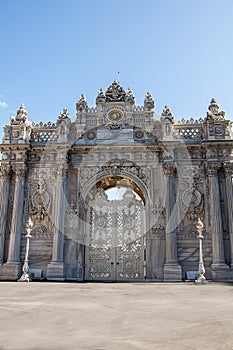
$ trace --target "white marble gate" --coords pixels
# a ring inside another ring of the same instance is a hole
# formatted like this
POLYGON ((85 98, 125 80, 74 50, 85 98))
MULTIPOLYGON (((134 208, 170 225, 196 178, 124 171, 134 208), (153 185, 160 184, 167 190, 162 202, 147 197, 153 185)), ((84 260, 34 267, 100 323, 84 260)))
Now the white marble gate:
POLYGON ((115 281, 140 281, 144 279, 144 245, 145 223, 145 211, 143 201, 137 199, 134 193, 131 189, 127 189, 123 196, 123 200, 109 200, 106 194, 103 190, 99 190, 96 194, 94 200, 90 201, 88 212, 88 220, 86 236, 85 265, 85 280, 115 281))

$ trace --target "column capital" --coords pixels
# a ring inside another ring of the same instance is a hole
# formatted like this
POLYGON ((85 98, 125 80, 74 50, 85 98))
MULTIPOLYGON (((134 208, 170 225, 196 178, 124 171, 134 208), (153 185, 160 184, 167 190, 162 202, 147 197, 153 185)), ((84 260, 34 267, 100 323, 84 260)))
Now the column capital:
POLYGON ((224 171, 226 176, 228 176, 232 177, 233 175, 233 162, 225 162, 223 165, 224 171))
POLYGON ((163 170, 165 175, 169 177, 172 177, 174 173, 174 171, 176 168, 176 163, 175 163, 171 160, 167 160, 169 161, 164 161, 163 164, 163 170))
POLYGON ((8 178, 12 170, 12 167, 9 165, 2 165, 0 168, 0 180, 6 178, 8 178))
POLYGON ((207 173, 209 177, 212 176, 216 176, 217 174, 217 172, 221 167, 222 166, 221 163, 217 162, 208 162, 207 161, 206 166, 207 173))
POLYGON ((54 171, 55 174, 57 179, 64 179, 66 176, 66 174, 68 170, 68 164, 66 163, 58 165, 57 165, 54 171))
POLYGON ((26 173, 26 169, 27 169, 25 165, 21 165, 23 166, 13 166, 13 169, 12 169, 15 174, 17 180, 22 179, 24 178, 26 173))

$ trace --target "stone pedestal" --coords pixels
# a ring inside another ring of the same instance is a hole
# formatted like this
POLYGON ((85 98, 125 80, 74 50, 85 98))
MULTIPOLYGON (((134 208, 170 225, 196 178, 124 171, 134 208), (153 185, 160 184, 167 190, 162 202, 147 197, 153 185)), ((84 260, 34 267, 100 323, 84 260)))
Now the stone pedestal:
POLYGON ((5 264, 0 266, 0 280, 10 280, 15 281, 19 278, 22 273, 22 264, 19 262, 10 262, 12 263, 7 263, 5 264))
POLYGON ((215 281, 225 281, 231 279, 231 273, 229 267, 229 266, 224 263, 213 263, 211 266, 211 272, 212 280, 215 281))
POLYGON ((51 262, 47 267, 47 278, 48 280, 61 281, 65 280, 65 275, 64 271, 65 271, 64 267, 64 263, 62 262, 51 262))
POLYGON ((181 270, 181 266, 176 262, 166 262, 164 266, 164 281, 171 282, 177 282, 181 281, 182 272, 181 270))

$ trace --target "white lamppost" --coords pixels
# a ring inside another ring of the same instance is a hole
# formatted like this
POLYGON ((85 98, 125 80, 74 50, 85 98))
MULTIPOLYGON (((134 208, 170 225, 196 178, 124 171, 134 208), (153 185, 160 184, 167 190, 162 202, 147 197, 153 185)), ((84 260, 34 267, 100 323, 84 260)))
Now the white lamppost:
POLYGON ((197 221, 196 228, 198 233, 199 243, 199 265, 198 276, 196 280, 195 281, 196 284, 203 284, 208 282, 205 277, 204 275, 205 273, 205 269, 203 259, 203 251, 202 247, 203 235, 203 229, 204 225, 200 218, 198 218, 198 223, 197 221))
POLYGON ((27 282, 31 281, 31 279, 29 273, 28 254, 29 256, 29 239, 32 237, 31 234, 30 235, 33 225, 33 223, 30 217, 28 221, 27 221, 25 226, 26 230, 26 236, 25 234, 26 242, 26 247, 25 258, 23 266, 23 273, 19 280, 17 281, 22 282, 27 282))

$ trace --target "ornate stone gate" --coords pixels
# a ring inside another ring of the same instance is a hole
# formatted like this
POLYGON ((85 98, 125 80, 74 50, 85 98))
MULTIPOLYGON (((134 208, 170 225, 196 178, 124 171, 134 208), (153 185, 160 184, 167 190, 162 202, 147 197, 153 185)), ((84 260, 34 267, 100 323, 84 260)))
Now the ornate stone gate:
POLYGON ((42 278, 50 280, 77 280, 132 281, 143 280, 145 275, 147 281, 180 281, 198 269, 198 244, 196 224, 199 217, 204 223, 203 252, 207 278, 215 280, 233 280, 233 139, 232 124, 213 98, 209 104, 207 113, 199 119, 177 120, 167 105, 159 115, 155 108, 154 98, 147 92, 142 105, 138 106, 131 88, 125 89, 115 80, 105 91, 101 89, 96 98, 96 105, 90 108, 83 93, 76 104, 76 117, 73 121, 65 108, 54 123, 34 123, 29 121, 25 107, 21 105, 17 113, 4 128, 4 136, 0 149, 2 156, 0 170, 0 280, 16 280, 21 274, 26 245, 25 234, 25 223, 30 215, 34 225, 30 245, 29 262, 31 268, 40 270, 42 278), (124 199, 112 201, 104 195, 108 190, 119 185, 126 189, 124 199), (134 197, 133 193, 138 194, 142 201, 134 197))
POLYGON ((89 220, 86 226, 86 233, 87 237, 86 241, 85 264, 85 280, 115 281, 142 281, 144 278, 144 267, 145 213, 143 201, 137 199, 134 192, 130 189, 127 189, 121 200, 109 200, 104 190, 100 189, 96 194, 93 200, 89 202, 88 215, 89 220))

